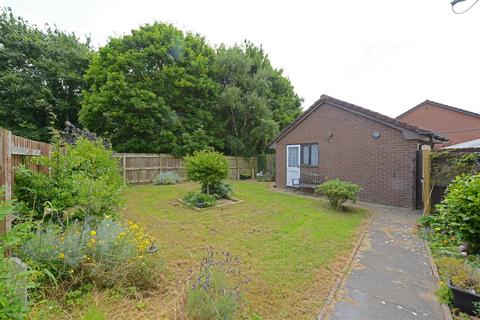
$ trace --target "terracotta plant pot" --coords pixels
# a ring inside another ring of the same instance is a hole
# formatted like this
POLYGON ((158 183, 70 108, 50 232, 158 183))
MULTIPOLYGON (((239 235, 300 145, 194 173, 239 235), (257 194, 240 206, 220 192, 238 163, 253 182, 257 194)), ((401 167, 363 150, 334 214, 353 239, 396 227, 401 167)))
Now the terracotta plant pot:
POLYGON ((480 302, 480 295, 454 286, 449 279, 448 286, 451 290, 453 295, 453 301, 455 306, 463 312, 474 316, 474 302, 480 302))

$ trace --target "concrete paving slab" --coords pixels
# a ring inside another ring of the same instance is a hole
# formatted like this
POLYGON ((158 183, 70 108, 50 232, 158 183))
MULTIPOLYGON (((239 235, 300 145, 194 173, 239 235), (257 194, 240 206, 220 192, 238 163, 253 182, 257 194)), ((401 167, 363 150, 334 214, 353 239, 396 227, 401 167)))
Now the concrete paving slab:
POLYGON ((368 209, 374 210, 375 214, 363 243, 356 255, 351 269, 340 289, 337 293, 331 312, 327 318, 335 320, 340 319, 372 320, 407 319, 443 319, 443 311, 435 295, 436 286, 429 261, 428 251, 424 243, 416 234, 416 226, 418 214, 412 211, 403 209, 383 206, 368 205, 368 209))

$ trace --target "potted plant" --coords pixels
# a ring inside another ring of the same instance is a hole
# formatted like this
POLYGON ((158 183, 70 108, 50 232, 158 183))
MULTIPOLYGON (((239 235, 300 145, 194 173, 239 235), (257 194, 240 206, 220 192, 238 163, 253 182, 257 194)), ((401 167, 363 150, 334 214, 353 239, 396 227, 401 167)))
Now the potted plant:
POLYGON ((480 303, 480 295, 472 291, 466 290, 458 287, 452 284, 451 280, 448 281, 448 286, 452 292, 453 298, 453 302, 456 308, 460 309, 461 311, 471 315, 475 315, 475 303, 480 303))

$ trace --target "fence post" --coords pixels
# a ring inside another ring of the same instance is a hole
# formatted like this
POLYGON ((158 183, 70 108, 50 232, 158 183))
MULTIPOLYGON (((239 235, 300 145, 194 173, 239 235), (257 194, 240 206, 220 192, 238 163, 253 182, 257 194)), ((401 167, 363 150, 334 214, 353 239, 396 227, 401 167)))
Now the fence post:
POLYGON ((236 156, 236 178, 237 180, 240 179, 240 173, 239 162, 239 158, 240 157, 236 156))
MULTIPOLYGON (((11 159, 12 139, 12 135, 10 131, 4 129, 0 129, 0 185, 5 186, 5 194, 4 196, 5 200, 11 200, 12 192, 12 180, 11 159)), ((8 215, 6 218, 0 221, 0 235, 6 234, 11 228, 12 215, 8 215)))
POLYGON ((127 182, 126 179, 126 155, 124 152, 122 155, 122 162, 123 176, 123 180, 125 186, 127 182))
POLYGON ((431 150, 422 150, 422 176, 423 180, 422 187, 422 200, 424 209, 423 210, 423 214, 431 214, 431 196, 432 192, 431 175, 431 158, 430 160, 431 150))

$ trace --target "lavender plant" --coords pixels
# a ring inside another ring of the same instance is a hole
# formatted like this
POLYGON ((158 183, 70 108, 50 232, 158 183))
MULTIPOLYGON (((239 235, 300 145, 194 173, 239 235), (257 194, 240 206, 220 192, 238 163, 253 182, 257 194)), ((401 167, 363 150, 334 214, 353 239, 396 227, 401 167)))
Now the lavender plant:
POLYGON ((191 286, 187 291, 186 304, 186 312, 189 317, 195 320, 205 320, 210 319, 225 320, 232 319, 239 308, 242 298, 242 293, 251 279, 243 273, 239 258, 228 252, 224 252, 220 255, 215 253, 212 248, 207 248, 207 254, 202 260, 198 272, 193 274, 191 286))

